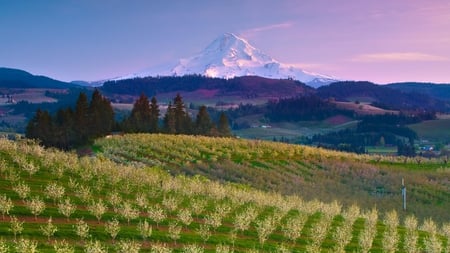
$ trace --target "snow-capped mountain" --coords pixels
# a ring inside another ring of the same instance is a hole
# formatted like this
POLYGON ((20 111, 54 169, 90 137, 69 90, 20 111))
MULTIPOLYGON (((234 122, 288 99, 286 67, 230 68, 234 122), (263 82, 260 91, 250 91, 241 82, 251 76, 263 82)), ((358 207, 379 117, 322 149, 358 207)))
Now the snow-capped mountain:
POLYGON ((225 33, 216 39, 198 54, 190 58, 182 59, 171 67, 159 67, 119 78, 117 79, 124 79, 136 77, 157 76, 180 76, 194 74, 198 74, 210 77, 227 78, 231 78, 239 76, 257 76, 275 79, 294 79, 305 83, 311 86, 316 87, 336 81, 337 79, 329 76, 308 72, 296 67, 281 63, 249 44, 246 40, 231 33, 225 33))

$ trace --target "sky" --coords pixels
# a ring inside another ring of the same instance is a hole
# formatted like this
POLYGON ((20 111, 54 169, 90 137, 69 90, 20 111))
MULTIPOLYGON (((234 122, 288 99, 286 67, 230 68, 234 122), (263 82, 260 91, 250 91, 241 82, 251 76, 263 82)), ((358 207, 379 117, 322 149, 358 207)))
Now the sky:
POLYGON ((243 37, 251 44, 280 62, 294 65, 309 71, 323 74, 346 80, 367 80, 381 84, 408 81, 450 83, 450 1, 446 0, 190 0, 0 0, 0 67, 19 68, 34 74, 47 76, 64 81, 80 80, 93 81, 128 75, 150 67, 173 62, 197 54, 222 33, 231 32, 243 37))

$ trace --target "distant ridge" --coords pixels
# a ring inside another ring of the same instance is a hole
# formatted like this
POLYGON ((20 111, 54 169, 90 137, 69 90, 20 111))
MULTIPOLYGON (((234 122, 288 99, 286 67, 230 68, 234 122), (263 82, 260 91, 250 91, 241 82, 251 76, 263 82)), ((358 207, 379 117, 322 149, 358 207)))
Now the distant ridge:
POLYGON ((450 101, 450 84, 443 84, 427 83, 409 82, 405 82, 403 83, 396 83, 385 85, 388 87, 406 92, 411 92, 423 94, 427 95, 434 98, 446 101, 450 101))
POLYGON ((7 68, 0 68, 0 87, 5 88, 43 88, 60 89, 64 89, 72 87, 78 87, 78 85, 68 83, 52 79, 48 77, 43 76, 33 75, 25 71, 17 69, 7 68))
POLYGON ((232 33, 225 33, 217 38, 198 54, 188 58, 182 59, 176 64, 166 66, 162 66, 115 79, 117 80, 137 77, 158 76, 172 76, 197 75, 201 75, 209 77, 224 78, 226 79, 243 76, 258 76, 273 79, 293 79, 307 84, 313 87, 317 87, 337 81, 337 79, 330 76, 308 72, 302 69, 279 62, 274 59, 260 50, 254 47, 244 39, 232 33))

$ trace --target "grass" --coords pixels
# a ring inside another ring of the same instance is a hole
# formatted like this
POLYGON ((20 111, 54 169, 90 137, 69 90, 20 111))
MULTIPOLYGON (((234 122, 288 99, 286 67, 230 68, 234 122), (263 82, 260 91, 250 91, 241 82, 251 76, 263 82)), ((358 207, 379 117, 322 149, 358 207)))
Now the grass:
POLYGON ((376 205, 382 211, 396 209, 400 212, 402 207, 400 192, 402 177, 406 180, 409 193, 408 205, 412 208, 402 215, 414 214, 422 219, 433 216, 445 220, 450 220, 450 200, 447 181, 450 171, 443 162, 436 160, 425 160, 407 159, 399 157, 369 156, 361 156, 318 149, 302 146, 260 141, 181 136, 149 135, 135 135, 101 140, 96 143, 103 150, 102 154, 114 160, 125 164, 136 162, 151 165, 158 161, 158 165, 172 174, 201 175, 210 179, 249 185, 258 189, 275 191, 285 194, 300 194, 307 200, 317 199, 329 202, 335 200, 347 205, 355 203, 366 209, 376 205), (434 193, 414 195, 413 192, 429 192, 432 188, 434 193), (375 194, 378 188, 384 188, 384 195, 375 194), (446 199, 447 204, 436 205, 446 199))
POLYGON ((369 146, 367 147, 366 148, 368 153, 371 154, 389 155, 396 155, 397 153, 397 147, 393 146, 392 147, 386 146, 369 146))
MULTIPOLYGON (((72 244, 76 252, 85 252, 89 241, 98 241, 110 252, 115 252, 120 241, 133 239, 141 246, 141 252, 151 252, 152 245, 165 244, 175 252, 183 252, 183 248, 192 244, 199 246, 206 252, 215 252, 216 245, 224 244, 234 248, 235 252, 249 252, 252 248, 262 252, 278 252, 281 244, 294 252, 302 252, 309 247, 314 240, 318 224, 328 224, 322 220, 325 216, 330 217, 328 229, 320 247, 326 251, 331 250, 336 243, 333 234, 345 221, 345 208, 338 203, 314 200, 308 201, 304 192, 299 192, 295 195, 286 195, 266 190, 258 190, 252 187, 223 180, 223 184, 197 174, 193 177, 182 175, 183 167, 202 167, 211 172, 219 168, 220 164, 234 166, 233 159, 240 159, 241 168, 255 177, 267 174, 272 180, 263 181, 269 188, 277 186, 278 180, 286 180, 287 176, 301 168, 300 175, 310 175, 318 185, 317 174, 327 177, 329 161, 350 161, 360 166, 370 158, 291 145, 217 138, 159 135, 129 135, 100 140, 96 144, 99 148, 96 156, 78 158, 76 154, 44 149, 32 143, 0 140, 0 196, 6 195, 15 204, 8 214, 16 216, 23 223, 24 230, 17 237, 37 241, 40 252, 54 252, 53 245, 64 240, 72 244), (69 198, 76 206, 75 212, 68 218, 61 215, 51 199, 47 198, 45 187, 51 183, 56 183, 65 189, 64 198, 69 198), (31 196, 40 196, 46 204, 45 211, 35 218, 14 190, 19 181, 31 187, 31 196), (289 242, 284 233, 288 218, 304 213, 307 218, 298 238, 289 242), (169 224, 175 222, 181 224, 178 214, 183 209, 188 209, 193 218, 193 223, 182 226, 179 240, 170 239, 169 224), (236 232, 236 216, 251 207, 257 211, 246 230, 236 232), (215 228, 210 226, 211 235, 205 242, 197 232, 201 225, 209 224, 208 218, 212 215, 220 215, 220 224, 215 228), (267 239, 264 243, 259 243, 258 223, 269 218, 273 219, 267 239), (105 223, 116 217, 120 223, 120 230, 114 242, 105 231, 105 223), (101 200, 106 204, 107 208, 99 222, 88 209, 89 204, 101 200), (75 232, 74 227, 80 217, 88 223, 90 230, 88 239, 81 239, 75 232), (153 229, 152 235, 144 241, 137 230, 138 222, 148 220, 153 229), (47 223, 50 216, 58 230, 48 241, 39 228, 47 223), (123 212, 127 203, 139 213, 128 223, 123 212), (161 222, 156 222, 150 212, 159 207, 166 215, 161 222), (24 170, 26 164, 34 164, 39 170, 31 176, 24 170), (90 196, 88 201, 81 197, 80 189, 84 187, 90 190, 90 196), (204 202, 204 208, 197 212, 194 207, 199 200, 204 202), (161 162, 157 167, 144 164, 150 160, 161 162), (121 200, 116 204, 111 197, 114 192, 121 200), (145 203, 138 201, 138 196, 143 196, 145 203), (171 200, 176 204, 170 207, 171 200)), ((358 211, 358 217, 351 227, 352 231, 346 250, 352 252, 358 249, 357 237, 363 228, 364 215, 358 211)), ((16 243, 10 229, 10 219, 7 214, 4 219, 0 218, 0 237, 12 248, 16 243)), ((420 189, 431 196, 440 194, 439 186, 425 184, 420 189)), ((381 233, 375 240, 372 252, 380 252, 383 239, 381 233)), ((447 240, 440 236, 443 247, 447 245, 447 240)), ((385 224, 379 219, 378 227, 383 228, 385 224)), ((443 175, 434 170, 429 175, 443 175)), ((428 233, 421 233, 421 241, 426 237, 428 233)), ((449 223, 447 217, 440 223, 449 223)), ((443 208, 447 208, 447 203, 443 203, 443 208)))
POLYGON ((355 127, 358 121, 351 121, 345 122, 341 124, 334 124, 328 123, 328 120, 320 121, 308 121, 298 122, 264 123, 262 123, 256 120, 260 118, 256 118, 252 121, 255 127, 242 129, 232 131, 236 135, 248 139, 256 139, 269 140, 285 138, 292 140, 295 140, 302 137, 309 137, 318 134, 322 134, 335 131, 343 130, 343 129, 355 127), (269 129, 261 127, 263 125, 270 125, 269 129))
POLYGON ((407 126, 417 133, 421 140, 422 139, 443 143, 450 142, 450 119, 438 119, 436 120, 424 121, 420 123, 407 126))

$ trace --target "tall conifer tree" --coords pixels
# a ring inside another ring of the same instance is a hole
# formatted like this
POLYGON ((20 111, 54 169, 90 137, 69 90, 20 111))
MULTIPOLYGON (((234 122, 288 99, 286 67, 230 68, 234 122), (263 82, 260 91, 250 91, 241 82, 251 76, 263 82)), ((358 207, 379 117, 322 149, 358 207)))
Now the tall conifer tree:
POLYGON ((102 96, 100 92, 96 89, 93 94, 89 108, 89 131, 90 129, 89 138, 95 138, 107 135, 111 132, 114 125, 114 111, 109 100, 103 96, 102 96))
POLYGON ((220 135, 225 137, 227 136, 231 136, 231 130, 229 124, 228 118, 224 112, 222 112, 219 119, 218 126, 218 131, 220 135))
POLYGON ((87 143, 89 135, 89 105, 88 101, 87 96, 85 93, 81 92, 77 100, 75 109, 74 122, 74 129, 76 136, 77 144, 83 144, 87 143))
POLYGON ((159 132, 159 127, 158 125, 160 113, 159 107, 157 103, 157 99, 154 97, 152 97, 150 105, 150 131, 151 133, 155 133, 159 132))
POLYGON ((133 108, 130 115, 127 119, 125 123, 125 130, 128 132, 136 132, 143 133, 150 132, 151 112, 149 101, 147 96, 143 92, 138 99, 134 102, 133 108))
POLYGON ((39 108, 36 112, 35 116, 31 119, 26 128, 26 137, 32 139, 38 139, 41 141, 44 146, 49 146, 50 142, 48 141, 52 134, 52 120, 50 115, 48 111, 43 111, 39 108))
POLYGON ((171 102, 170 101, 164 118, 164 131, 167 133, 171 134, 175 134, 176 132, 176 122, 174 109, 172 106, 171 102))
POLYGON ((207 107, 203 105, 199 109, 199 111, 196 118, 195 127, 195 132, 196 134, 205 135, 211 135, 211 130, 213 127, 213 122, 212 122, 207 110, 207 107))

